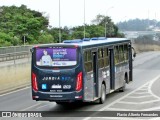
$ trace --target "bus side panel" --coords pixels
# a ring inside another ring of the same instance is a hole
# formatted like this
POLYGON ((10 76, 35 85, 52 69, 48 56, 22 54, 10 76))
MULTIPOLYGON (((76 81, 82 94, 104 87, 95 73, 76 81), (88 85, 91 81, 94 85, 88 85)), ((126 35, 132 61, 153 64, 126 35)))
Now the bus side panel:
POLYGON ((117 66, 119 66, 119 74, 118 72, 119 76, 119 88, 123 86, 124 86, 125 74, 127 73, 128 75, 129 71, 129 66, 128 62, 125 62, 121 63, 117 66))
POLYGON ((101 93, 101 88, 103 81, 105 84, 106 89, 106 93, 107 95, 110 91, 110 75, 109 66, 104 68, 103 68, 99 74, 101 76, 102 76, 100 80, 99 78, 99 96, 97 97, 100 97, 101 93))
POLYGON ((84 85, 84 101, 89 101, 87 102, 93 101, 94 97, 94 83, 93 76, 93 72, 88 72, 90 73, 85 73, 84 82, 83 81, 84 85))
POLYGON ((121 86, 119 85, 120 79, 120 66, 119 65, 115 65, 115 90, 119 88, 121 86))
MULTIPOLYGON (((85 59, 84 55, 84 51, 85 50, 81 49, 81 62, 82 60, 81 65, 83 69, 83 101, 85 102, 89 102, 93 101, 94 97, 94 80, 93 73, 93 69, 90 71, 88 73, 86 69, 85 71, 85 60, 83 59, 85 59)), ((87 66, 90 67, 92 66, 87 66)))
POLYGON ((95 97, 100 97, 101 93, 101 89, 102 83, 104 79, 103 72, 104 72, 104 68, 98 68, 98 86, 99 84, 97 91, 98 89, 97 93, 98 91, 98 95, 95 97))

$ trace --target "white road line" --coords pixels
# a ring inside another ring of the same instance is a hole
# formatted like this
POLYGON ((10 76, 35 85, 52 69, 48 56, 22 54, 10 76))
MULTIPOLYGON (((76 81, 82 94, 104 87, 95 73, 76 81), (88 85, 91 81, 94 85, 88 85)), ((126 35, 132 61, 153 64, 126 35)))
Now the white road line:
POLYGON ((156 98, 160 100, 160 97, 159 97, 154 94, 153 93, 151 90, 153 83, 159 78, 158 76, 156 80, 155 78, 154 80, 150 82, 149 87, 149 93, 151 94, 156 98))
POLYGON ((47 104, 40 106, 36 108, 38 110, 46 106, 50 106, 47 104))
POLYGON ((120 101, 116 103, 129 104, 139 104, 137 105, 142 104, 151 103, 155 102, 159 102, 159 100, 148 100, 150 101, 138 102, 133 102, 121 101, 120 101))
POLYGON ((139 92, 137 91, 133 94, 139 95, 144 94, 148 94, 150 92, 139 92))
POLYGON ((141 103, 137 102, 139 103, 135 102, 130 102, 124 101, 120 101, 116 103, 125 104, 135 104, 136 105, 141 103))
POLYGON ((3 94, 0 95, 0 97, 3 96, 11 94, 17 92, 30 88, 31 88, 30 85, 29 87, 21 88, 23 89, 14 90, 14 91, 3 94))
POLYGON ((140 91, 148 91, 148 86, 146 87, 144 87, 139 90, 140 91))
POLYGON ((43 103, 38 103, 34 105, 33 105, 19 111, 24 111, 29 110, 29 109, 40 105, 41 104, 43 103))
POLYGON ((154 97, 151 95, 145 95, 143 96, 127 96, 127 98, 139 98, 137 99, 141 98, 150 97, 154 97))
POLYGON ((148 90, 148 87, 143 88, 145 87, 141 88, 140 90, 148 90))
MULTIPOLYGON (((138 90, 139 90, 145 86, 146 86, 152 81, 154 81, 158 79, 159 77, 160 79, 160 75, 158 75, 158 76, 148 82, 144 84, 138 88, 129 93, 118 99, 114 101, 110 104, 98 110, 99 111, 103 111, 116 103, 120 101, 126 97, 132 94, 138 90)), ((87 120, 91 119, 91 117, 87 117, 82 120, 87 120)), ((95 112, 95 114, 96 114, 96 113, 95 112)))

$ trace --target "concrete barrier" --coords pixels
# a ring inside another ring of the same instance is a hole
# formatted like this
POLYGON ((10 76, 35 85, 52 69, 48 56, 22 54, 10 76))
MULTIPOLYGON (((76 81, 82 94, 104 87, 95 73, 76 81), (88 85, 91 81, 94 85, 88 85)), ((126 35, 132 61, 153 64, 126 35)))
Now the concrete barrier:
POLYGON ((24 87, 27 87, 25 86, 30 85, 31 81, 30 83, 31 79, 30 80, 31 76, 30 74, 31 70, 31 63, 29 62, 25 62, 27 63, 22 63, 10 65, 4 66, 0 68, 0 93, 4 93, 10 91, 24 87))

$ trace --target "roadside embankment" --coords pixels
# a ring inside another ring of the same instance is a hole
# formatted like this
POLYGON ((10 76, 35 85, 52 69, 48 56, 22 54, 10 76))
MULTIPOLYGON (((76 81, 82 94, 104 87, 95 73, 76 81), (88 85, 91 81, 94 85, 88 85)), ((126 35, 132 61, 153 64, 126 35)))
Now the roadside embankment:
POLYGON ((160 45, 148 45, 136 44, 131 45, 133 46, 137 54, 138 53, 151 51, 160 51, 160 45))
POLYGON ((13 90, 25 87, 28 85, 30 85, 30 78, 31 66, 30 62, 26 62, 24 63, 25 62, 21 63, 15 64, 3 66, 0 67, 0 94, 3 93, 10 91, 14 91, 13 90))

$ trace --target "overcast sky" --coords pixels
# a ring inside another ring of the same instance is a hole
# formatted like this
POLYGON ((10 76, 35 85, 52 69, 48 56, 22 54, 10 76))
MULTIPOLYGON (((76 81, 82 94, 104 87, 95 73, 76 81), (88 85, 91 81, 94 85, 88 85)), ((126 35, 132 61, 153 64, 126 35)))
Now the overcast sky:
MULTIPOLYGON (((123 21, 136 18, 145 19, 149 17, 149 19, 155 19, 160 20, 160 1, 156 0, 85 0, 86 7, 85 8, 86 23, 90 25, 91 21, 95 18, 95 16, 99 14, 106 15, 110 16, 112 20, 116 23, 120 21, 123 21)), ((0 0, 0 5, 3 6, 3 5, 8 6, 14 5, 19 6, 22 4, 27 5, 28 8, 42 12, 46 12, 46 15, 48 15, 50 24, 54 27, 58 27, 59 25, 59 0, 0 0)), ((60 0, 61 2, 61 26, 66 26, 71 27, 81 25, 83 25, 84 21, 84 0, 60 0)))

